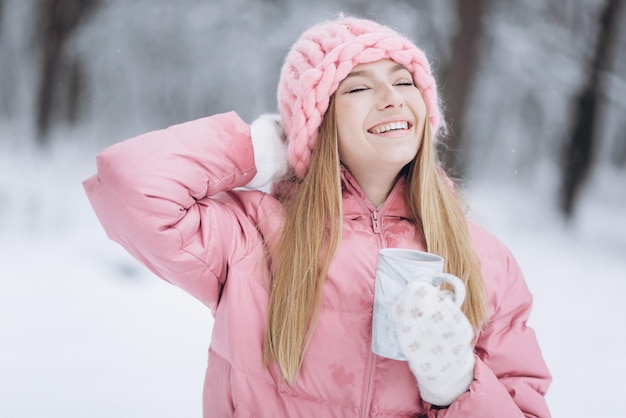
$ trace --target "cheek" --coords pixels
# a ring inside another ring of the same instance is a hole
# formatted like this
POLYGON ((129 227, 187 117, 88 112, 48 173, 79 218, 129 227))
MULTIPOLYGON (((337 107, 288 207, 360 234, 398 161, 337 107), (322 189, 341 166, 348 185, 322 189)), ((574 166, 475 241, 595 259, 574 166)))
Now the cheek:
POLYGON ((341 128, 345 125, 349 125, 352 118, 354 118, 354 114, 358 111, 358 106, 351 101, 343 101, 342 103, 337 105, 335 113, 336 113, 336 118, 338 126, 341 128))
POLYGON ((346 135, 342 134, 341 130, 339 130, 338 145, 338 151, 339 157, 342 162, 346 162, 346 159, 350 157, 351 152, 350 148, 350 144, 346 139, 346 135))
POLYGON ((427 117, 427 111, 425 103, 421 100, 413 106, 413 113, 415 114, 417 122, 416 130, 416 134, 422 139, 424 132, 425 124, 428 122, 427 117))
POLYGON ((427 108, 426 104, 421 95, 419 95, 417 99, 416 108, 416 112, 422 117, 419 119, 425 119, 427 115, 427 108))
POLYGON ((349 132, 342 132, 339 129, 338 146, 338 152, 340 161, 349 168, 358 156, 360 153, 359 147, 354 135, 351 131, 349 132))
POLYGON ((338 144, 340 155, 347 150, 349 150, 351 141, 353 142, 357 136, 361 133, 362 127, 362 123, 359 122, 358 113, 358 105, 350 103, 346 103, 336 109, 336 117, 338 136, 338 144))

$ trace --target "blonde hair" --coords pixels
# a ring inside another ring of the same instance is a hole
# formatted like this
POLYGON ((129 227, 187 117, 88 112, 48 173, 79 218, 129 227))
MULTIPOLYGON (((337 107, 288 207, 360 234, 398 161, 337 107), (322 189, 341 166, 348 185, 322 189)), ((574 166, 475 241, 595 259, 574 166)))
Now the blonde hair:
MULTIPOLYGON (((285 219, 283 229, 275 246, 269 249, 272 277, 269 294, 268 313, 263 350, 264 361, 268 366, 273 360, 277 363, 285 380, 292 385, 299 372, 319 311, 324 280, 340 242, 342 209, 339 156, 337 142, 337 125, 333 97, 323 120, 307 174, 302 180, 292 179, 294 188, 285 202, 285 219)), ((422 144, 416 158, 409 166, 405 194, 407 208, 416 225, 417 239, 424 238, 427 250, 444 257, 446 271, 461 278, 467 287, 467 296, 462 308, 475 329, 481 328, 486 316, 484 287, 478 261, 473 252, 460 200, 453 188, 448 185, 440 170, 430 136, 429 124, 426 123, 422 144)))
MULTIPOLYGON (((326 274, 340 241, 342 211, 339 157, 338 153, 335 117, 326 117, 320 128, 320 136, 313 150, 309 170, 303 180, 292 179, 295 188, 285 203, 285 222, 279 239, 275 247, 270 249, 272 279, 270 285, 267 323, 262 357, 267 365, 274 359, 279 366, 286 381, 293 384, 301 366, 304 352, 314 326, 321 299, 322 287, 326 274)), ((326 115, 335 115, 332 104, 326 115)))
POLYGON ((462 310, 476 331, 486 322, 486 300, 485 289, 479 262, 473 250, 465 216, 463 200, 451 180, 445 174, 438 161, 436 151, 433 143, 429 124, 425 124, 425 130, 420 150, 414 162, 410 164, 405 191, 405 204, 412 218, 418 227, 417 230, 422 232, 427 251, 441 256, 445 261, 444 270, 458 277, 464 282, 466 289, 466 297, 462 306, 462 310))

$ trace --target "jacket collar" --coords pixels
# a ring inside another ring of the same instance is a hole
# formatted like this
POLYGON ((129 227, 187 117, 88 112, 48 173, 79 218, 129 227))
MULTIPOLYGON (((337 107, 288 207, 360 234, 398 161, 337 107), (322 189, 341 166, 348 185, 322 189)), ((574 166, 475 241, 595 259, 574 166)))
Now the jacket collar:
MULTIPOLYGON (((404 202, 404 189, 406 181, 405 175, 399 177, 385 201, 378 209, 374 206, 356 180, 346 167, 342 165, 340 174, 342 193, 343 213, 345 218, 354 219, 365 217, 370 218, 375 211, 381 216, 387 216, 408 219, 410 218, 404 202)), ((286 180, 272 183, 271 194, 280 201, 284 201, 293 191, 294 183, 286 180)))
POLYGON ((379 208, 376 208, 366 195, 359 184, 347 168, 342 165, 341 170, 343 209, 344 217, 355 219, 364 216, 370 217, 374 212, 378 212, 382 216, 388 216, 404 218, 408 219, 409 217, 404 201, 404 189, 406 181, 406 176, 404 175, 397 180, 387 198, 379 208))

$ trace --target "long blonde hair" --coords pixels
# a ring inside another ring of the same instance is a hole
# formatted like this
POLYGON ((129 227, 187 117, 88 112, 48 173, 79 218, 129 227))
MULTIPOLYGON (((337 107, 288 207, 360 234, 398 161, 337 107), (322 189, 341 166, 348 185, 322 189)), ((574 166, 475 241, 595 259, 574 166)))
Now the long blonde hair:
MULTIPOLYGON (((342 209, 339 156, 337 142, 337 124, 333 97, 320 129, 320 133, 312 154, 310 167, 303 180, 292 179, 294 188, 285 202, 285 217, 283 229, 275 246, 269 249, 271 264, 271 278, 267 320, 263 350, 263 357, 266 364, 276 361, 285 380, 292 385, 299 372, 319 311, 324 280, 340 242, 342 209)), ((428 251, 438 254, 446 260, 445 270, 461 278, 466 285, 467 295, 462 309, 476 330, 484 323, 486 313, 484 287, 478 262, 472 250, 463 209, 454 189, 447 184, 439 167, 427 124, 426 130, 417 156, 408 169, 405 198, 407 208, 417 227, 418 239, 423 234, 428 251)))
POLYGON ((466 297, 461 308, 476 331, 483 326, 486 319, 486 300, 485 289, 479 262, 473 250, 465 216, 465 208, 463 200, 449 178, 445 174, 437 158, 436 150, 431 139, 430 124, 426 123, 420 151, 409 167, 408 178, 404 196, 407 209, 423 234, 427 251, 442 256, 445 261, 444 270, 462 279, 466 288, 466 297))

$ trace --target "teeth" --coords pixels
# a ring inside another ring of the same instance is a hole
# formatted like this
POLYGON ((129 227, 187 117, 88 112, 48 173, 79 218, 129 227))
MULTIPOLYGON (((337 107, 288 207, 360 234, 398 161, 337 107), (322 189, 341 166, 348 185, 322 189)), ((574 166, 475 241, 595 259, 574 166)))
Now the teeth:
POLYGON ((379 134, 393 130, 404 130, 408 129, 408 122, 404 121, 405 122, 395 122, 387 124, 377 126, 370 131, 375 134, 379 134))

